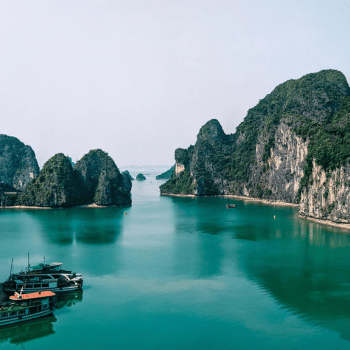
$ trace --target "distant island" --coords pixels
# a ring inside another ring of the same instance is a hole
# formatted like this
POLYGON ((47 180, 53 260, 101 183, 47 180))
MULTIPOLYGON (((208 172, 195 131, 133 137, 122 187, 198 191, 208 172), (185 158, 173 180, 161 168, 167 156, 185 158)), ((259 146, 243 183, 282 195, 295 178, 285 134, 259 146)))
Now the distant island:
POLYGON ((30 146, 26 146, 16 138, 5 135, 0 135, 0 206, 5 207, 14 206, 37 207, 68 207, 94 204, 99 206, 122 205, 131 204, 131 184, 130 174, 121 173, 111 157, 105 152, 99 149, 92 150, 84 156, 75 165, 70 158, 61 153, 56 154, 46 162, 40 172, 34 152, 30 146))
POLYGON ((173 173, 175 170, 175 165, 173 166, 168 170, 159 175, 156 176, 156 180, 169 179, 172 177, 173 173))
POLYGON ((146 180, 146 177, 141 173, 140 173, 136 176, 136 180, 138 181, 142 181, 146 180))
POLYGON ((195 144, 186 149, 179 148, 175 152, 175 170, 171 178, 159 188, 162 195, 231 195, 271 202, 289 203, 299 205, 299 214, 304 217, 320 219, 338 223, 350 223, 350 89, 345 77, 341 72, 334 70, 324 70, 317 73, 308 74, 296 80, 291 80, 279 85, 253 108, 248 111, 247 115, 234 134, 225 134, 219 122, 214 119, 206 123, 200 130, 195 144))

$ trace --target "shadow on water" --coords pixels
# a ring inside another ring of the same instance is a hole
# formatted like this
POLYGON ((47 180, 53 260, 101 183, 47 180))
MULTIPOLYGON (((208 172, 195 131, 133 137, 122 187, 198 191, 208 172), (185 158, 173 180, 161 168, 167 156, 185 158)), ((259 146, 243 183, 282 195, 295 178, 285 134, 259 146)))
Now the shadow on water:
POLYGON ((13 325, 0 329, 0 344, 3 342, 8 342, 19 345, 31 340, 45 337, 54 334, 53 323, 57 321, 55 316, 51 315, 51 316, 44 317, 36 320, 26 322, 22 324, 13 325))

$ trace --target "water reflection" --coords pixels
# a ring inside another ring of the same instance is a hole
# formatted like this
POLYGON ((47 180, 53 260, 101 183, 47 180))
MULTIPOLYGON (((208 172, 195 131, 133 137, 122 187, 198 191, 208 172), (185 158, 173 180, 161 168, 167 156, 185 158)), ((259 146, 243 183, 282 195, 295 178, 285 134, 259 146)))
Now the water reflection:
POLYGON ((222 263, 224 252, 221 246, 222 242, 220 238, 206 235, 205 233, 209 233, 212 235, 216 235, 227 230, 227 222, 218 218, 223 214, 221 210, 223 207, 222 203, 215 198, 209 205, 210 215, 208 215, 208 204, 204 203, 212 198, 205 198, 205 202, 200 198, 190 199, 192 198, 172 198, 173 202, 173 216, 175 232, 174 239, 174 246, 173 265, 177 274, 189 274, 199 278, 205 278, 221 274, 222 263), (190 258, 191 264, 187 263, 190 258))
MULTIPOLYGON (((21 344, 31 340, 41 338, 55 333, 53 323, 57 322, 57 318, 53 315, 15 325, 7 326, 4 328, 0 329, 0 342, 8 342, 15 344, 21 344)), ((57 295, 57 309, 61 309, 67 307, 71 307, 78 303, 82 302, 83 296, 83 291, 78 291, 76 292, 67 294, 57 295)))
POLYGON ((336 228, 330 228, 314 222, 299 219, 295 208, 278 208, 237 201, 235 209, 225 210, 226 201, 218 198, 200 198, 193 200, 189 198, 173 198, 173 212, 175 233, 174 238, 174 267, 177 273, 206 278, 223 274, 224 267, 231 259, 247 275, 248 279, 258 284, 263 291, 267 292, 283 307, 314 323, 338 332, 342 338, 349 340, 350 312, 350 235, 336 228), (238 245, 225 244, 225 236, 242 242, 238 245))
POLYGON ((78 303, 82 302, 83 298, 83 290, 78 291, 67 294, 57 295, 57 309, 61 309, 65 307, 71 307, 78 303))
POLYGON ((9 342, 13 344, 22 344, 26 342, 31 340, 45 337, 55 333, 53 327, 53 323, 57 321, 55 316, 51 315, 51 316, 44 317, 39 319, 24 323, 10 326, 0 329, 0 344, 3 342, 9 342))
MULTIPOLYGON (((350 324, 350 235, 345 235, 336 231, 325 231, 325 227, 311 222, 296 220, 284 226, 285 230, 277 231, 271 230, 270 241, 251 246, 242 254, 238 263, 251 279, 258 283, 264 290, 269 292, 278 302, 309 321, 316 323, 336 331, 345 339, 350 340, 348 331, 350 324)), ((257 240, 256 231, 246 231, 246 235, 252 235, 257 240)))
POLYGON ((66 209, 40 210, 27 212, 37 223, 39 231, 43 239, 55 245, 66 246, 73 244, 74 241, 86 244, 114 244, 122 232, 123 228, 123 214, 126 208, 114 207, 109 208, 78 208, 66 209))

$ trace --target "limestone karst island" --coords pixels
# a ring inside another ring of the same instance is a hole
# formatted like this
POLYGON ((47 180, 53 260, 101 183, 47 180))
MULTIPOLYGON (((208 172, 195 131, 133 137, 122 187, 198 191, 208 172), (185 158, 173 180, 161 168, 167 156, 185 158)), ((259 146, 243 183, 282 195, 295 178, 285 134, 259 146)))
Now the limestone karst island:
POLYGON ((335 70, 324 70, 317 73, 309 74, 295 80, 290 80, 278 86, 255 106, 248 111, 247 115, 234 134, 226 135, 217 119, 209 120, 200 130, 195 144, 185 149, 178 148, 175 152, 176 167, 170 180, 160 186, 161 194, 206 196, 219 195, 235 195, 269 201, 299 204, 299 214, 306 217, 328 220, 335 223, 350 223, 350 89, 344 74, 335 70))
POLYGON ((0 135, 0 202, 2 207, 22 206, 33 207, 69 207, 94 204, 99 206, 122 205, 131 204, 131 175, 127 172, 121 173, 111 157, 100 149, 92 150, 84 156, 73 166, 70 158, 61 153, 55 155, 46 162, 40 172, 34 152, 31 147, 25 145, 15 137, 0 135))
MULTIPOLYGON (((330 221, 334 223, 350 223, 350 89, 344 74, 335 70, 323 70, 280 84, 254 107, 248 111, 247 115, 234 134, 225 134, 218 120, 214 119, 207 122, 199 131, 196 143, 185 149, 178 148, 175 152, 176 164, 163 174, 158 175, 156 179, 169 179, 159 187, 162 195, 183 195, 206 196, 229 195, 262 200, 271 203, 288 203, 298 205, 300 216, 330 221)), ((40 171, 33 149, 14 137, 0 134, 0 202, 2 207, 24 206, 33 207, 68 207, 94 204, 103 206, 131 204, 132 177, 128 171, 121 173, 112 158, 100 149, 92 150, 75 164, 66 155, 59 153, 48 160, 40 171)), ((145 178, 140 172, 135 179, 143 182, 145 178)))

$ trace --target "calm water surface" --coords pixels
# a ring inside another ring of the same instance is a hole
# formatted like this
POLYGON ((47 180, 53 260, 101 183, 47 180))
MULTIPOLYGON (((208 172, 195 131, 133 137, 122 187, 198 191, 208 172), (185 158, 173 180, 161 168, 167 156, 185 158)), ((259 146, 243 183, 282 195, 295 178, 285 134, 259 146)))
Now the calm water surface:
POLYGON ((55 315, 44 319, 0 330, 0 349, 11 349, 222 349, 350 349, 350 236, 340 230, 299 219, 295 208, 279 208, 219 198, 178 198, 160 197, 158 187, 162 182, 151 177, 145 182, 133 182, 133 206, 128 208, 44 210, 0 210, 0 282, 9 276, 11 259, 14 258, 14 272, 26 267, 28 250, 33 264, 42 262, 45 255, 47 262, 60 261, 65 267, 84 274, 84 292, 65 297, 55 315), (226 209, 225 204, 235 202, 236 209, 226 209))

